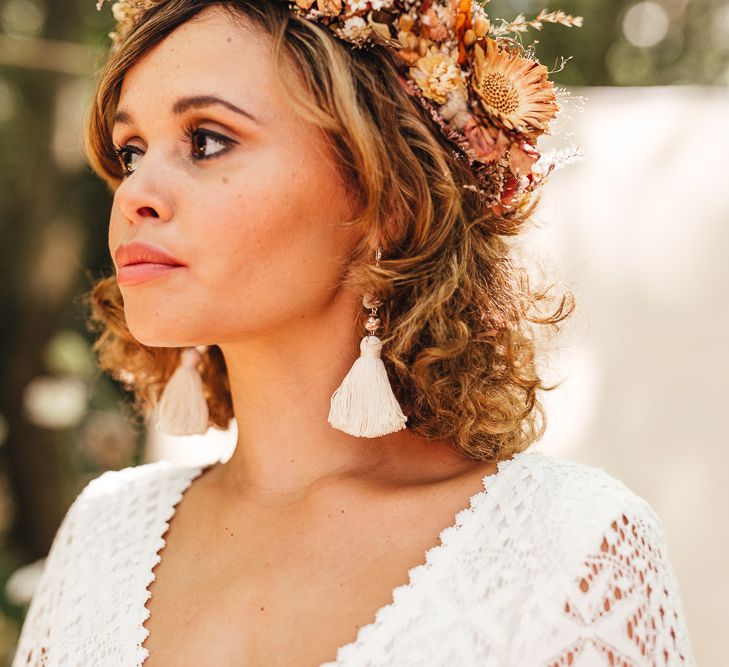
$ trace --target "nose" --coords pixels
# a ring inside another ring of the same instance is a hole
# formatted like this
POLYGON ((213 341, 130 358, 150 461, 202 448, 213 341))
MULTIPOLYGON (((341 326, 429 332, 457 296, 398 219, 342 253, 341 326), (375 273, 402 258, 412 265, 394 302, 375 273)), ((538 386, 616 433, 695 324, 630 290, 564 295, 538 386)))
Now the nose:
POLYGON ((154 219, 162 221, 170 220, 173 213, 173 188, 169 172, 160 164, 155 165, 152 161, 154 157, 150 151, 140 159, 137 168, 121 182, 114 195, 114 203, 126 220, 133 224, 142 222, 146 219, 154 219))

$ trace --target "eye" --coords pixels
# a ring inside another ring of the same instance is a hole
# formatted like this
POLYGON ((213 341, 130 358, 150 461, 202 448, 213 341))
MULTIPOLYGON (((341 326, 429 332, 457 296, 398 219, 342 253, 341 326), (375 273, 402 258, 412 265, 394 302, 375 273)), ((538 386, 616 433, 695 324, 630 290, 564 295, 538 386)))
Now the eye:
MULTIPOLYGON (((210 130, 200 128, 186 127, 183 132, 183 139, 186 143, 190 143, 190 158, 193 162, 210 159, 228 151, 233 144, 238 143, 233 140, 210 130)), ((114 153, 122 168, 124 177, 133 174, 136 168, 134 156, 141 157, 144 153, 142 149, 136 146, 128 144, 122 147, 114 146, 114 153)))
POLYGON ((130 175, 135 172, 132 166, 133 156, 136 155, 142 156, 142 150, 137 147, 129 145, 120 148, 115 146, 114 147, 114 153, 122 168, 124 177, 130 175))
POLYGON ((185 138, 191 142, 192 150, 192 159, 197 160, 201 160, 208 159, 226 151, 234 142, 230 139, 209 130, 205 130, 200 128, 186 128, 185 133, 185 138))

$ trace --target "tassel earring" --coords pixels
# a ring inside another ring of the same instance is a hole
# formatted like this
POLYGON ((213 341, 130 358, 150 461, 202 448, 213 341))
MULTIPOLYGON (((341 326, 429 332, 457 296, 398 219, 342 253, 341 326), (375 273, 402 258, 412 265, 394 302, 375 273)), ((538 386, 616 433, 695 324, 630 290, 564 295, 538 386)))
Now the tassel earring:
MULTIPOLYGON (((366 294, 363 299, 363 306, 371 311, 365 326, 367 333, 360 342, 361 356, 356 359, 352 367, 340 385, 332 395, 328 422, 335 428, 354 436, 363 437, 377 437, 400 430, 405 427, 407 418, 403 413, 390 385, 385 367, 381 357, 382 341, 374 335, 382 322, 377 316, 377 308, 383 303, 366 294)), ((376 250, 376 266, 381 256, 381 247, 376 250)))
MULTIPOLYGON (((173 435, 188 435, 205 433, 209 425, 209 415, 208 406, 203 391, 203 382, 197 367, 202 358, 199 350, 193 346, 182 351, 180 363, 165 386, 156 409, 156 427, 162 432, 173 435)), ((201 346, 202 350, 206 350, 208 346, 201 346)))

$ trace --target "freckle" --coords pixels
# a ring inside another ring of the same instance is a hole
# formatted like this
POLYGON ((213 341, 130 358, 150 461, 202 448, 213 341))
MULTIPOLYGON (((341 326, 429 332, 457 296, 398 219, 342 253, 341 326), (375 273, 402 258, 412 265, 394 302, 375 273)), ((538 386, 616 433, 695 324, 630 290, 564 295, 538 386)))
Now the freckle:
POLYGON ((228 179, 227 177, 223 177, 222 180, 224 184, 227 184, 228 183, 228 179))
POLYGON ((341 511, 342 515, 344 512, 343 508, 341 511))

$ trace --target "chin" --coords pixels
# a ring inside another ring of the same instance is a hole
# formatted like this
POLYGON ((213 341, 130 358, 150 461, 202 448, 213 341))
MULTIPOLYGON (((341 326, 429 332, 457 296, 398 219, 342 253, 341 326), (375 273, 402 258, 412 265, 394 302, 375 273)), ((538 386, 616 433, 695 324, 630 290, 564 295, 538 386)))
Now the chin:
MULTIPOLYGON (((141 344, 150 347, 182 347, 188 345, 189 340, 195 340, 196 336, 185 330, 184 324, 181 320, 179 304, 172 304, 169 299, 161 303, 157 300, 144 302, 135 297, 126 299, 124 303, 124 315, 127 327, 133 338, 141 344)), ((194 342, 189 344, 193 345, 198 344, 194 342)))
POLYGON ((156 319, 152 326, 149 318, 142 318, 141 322, 137 322, 134 317, 127 317, 127 326, 133 338, 139 343, 148 347, 162 347, 166 348, 186 346, 188 343, 176 328, 177 323, 173 321, 167 321, 164 319, 156 319))
POLYGON ((147 347, 166 348, 182 347, 185 344, 172 338, 168 335, 164 335, 159 332, 153 332, 145 331, 140 333, 130 328, 130 331, 134 339, 139 343, 147 347))

